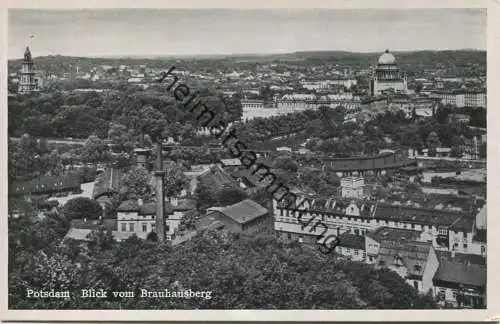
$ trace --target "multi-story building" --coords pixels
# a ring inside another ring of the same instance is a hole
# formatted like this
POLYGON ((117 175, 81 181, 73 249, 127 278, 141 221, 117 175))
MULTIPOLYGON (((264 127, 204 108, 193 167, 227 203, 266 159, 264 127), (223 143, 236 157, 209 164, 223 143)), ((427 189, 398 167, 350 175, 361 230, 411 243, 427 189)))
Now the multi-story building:
POLYGON ((305 89, 319 91, 323 91, 331 89, 334 86, 341 86, 346 88, 349 89, 353 86, 357 85, 357 80, 355 79, 336 79, 332 80, 330 79, 328 80, 318 80, 314 81, 310 80, 306 81, 301 81, 301 84, 305 89))
MULTIPOLYGON (((130 236, 134 234, 141 239, 146 239, 151 232, 156 232, 156 218, 157 206, 156 202, 144 202, 140 199, 136 200, 128 200, 123 202, 117 209, 117 231, 124 236, 130 236)), ((165 239, 169 241, 173 239, 182 219, 187 211, 195 210, 195 202, 190 199, 184 199, 172 198, 170 201, 165 203, 164 213, 165 225, 165 239)))
POLYGON ((433 278, 433 294, 439 304, 450 304, 456 307, 462 307, 466 308, 470 307, 479 308, 484 307, 485 303, 486 283, 486 258, 478 258, 474 255, 461 254, 453 252, 440 252, 437 253, 439 262, 439 266, 433 278))
POLYGON ((198 221, 197 228, 201 230, 205 228, 221 228, 230 232, 237 233, 246 233, 251 234, 266 233, 270 233, 272 228, 272 219, 268 210, 254 201, 249 199, 246 199, 235 204, 223 207, 212 207, 207 210, 207 214, 198 221))
POLYGON ((363 191, 365 184, 364 178, 362 177, 355 177, 351 176, 349 177, 345 177, 341 179, 341 196, 344 198, 350 198, 359 199, 363 198, 363 191))
POLYGON ((431 293, 441 305, 448 304, 461 307, 483 307, 485 300, 486 276, 486 258, 482 256, 445 251, 436 250, 433 245, 433 238, 425 233, 413 230, 385 227, 381 227, 367 233, 365 237, 357 236, 350 234, 340 234, 340 241, 335 250, 339 254, 352 260, 372 264, 377 268, 385 268, 394 271, 411 286, 421 293, 431 293))
POLYGON ((375 264, 376 267, 383 268, 387 268, 397 273, 410 285, 420 292, 425 293, 429 292, 433 287, 432 280, 439 266, 438 258, 431 242, 413 239, 410 233, 416 231, 398 230, 382 227, 366 236, 366 245, 367 262, 375 264))
POLYGON ((300 210, 287 208, 285 204, 274 201, 275 230, 277 236, 305 242, 315 241, 318 235, 325 231, 326 235, 339 235, 343 233, 349 233, 357 235, 364 235, 368 232, 382 226, 403 229, 414 230, 431 237, 433 247, 437 250, 452 251, 485 255, 486 244, 473 239, 476 230, 474 216, 463 212, 433 209, 419 208, 407 206, 383 204, 365 200, 324 199, 309 197, 301 197, 297 203, 300 210), (301 225, 308 222, 312 218, 316 219, 324 224, 327 229, 319 228, 315 231, 301 225))
POLYGON ((479 107, 486 108, 486 93, 482 91, 475 91, 464 89, 458 89, 460 90, 437 91, 433 92, 432 96, 439 99, 443 105, 448 104, 459 108, 468 107, 479 107))
POLYGON ((391 91, 398 93, 405 93, 408 91, 407 84, 407 78, 405 74, 400 71, 395 58, 393 54, 387 50, 379 57, 377 65, 372 74, 370 82, 370 96, 378 96, 391 91))

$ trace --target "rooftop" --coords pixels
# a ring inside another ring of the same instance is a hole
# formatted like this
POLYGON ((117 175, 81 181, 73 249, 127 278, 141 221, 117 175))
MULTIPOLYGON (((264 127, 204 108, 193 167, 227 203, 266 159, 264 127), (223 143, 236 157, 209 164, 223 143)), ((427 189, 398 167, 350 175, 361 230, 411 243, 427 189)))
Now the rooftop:
POLYGON ((93 230, 91 229, 90 229, 70 228, 70 229, 65 236, 63 240, 63 242, 69 239, 71 239, 79 241, 87 241, 85 242, 91 241, 89 237, 93 230))
POLYGON ((238 223, 243 224, 251 221, 255 219, 268 213, 268 210, 259 204, 249 199, 245 199, 245 200, 229 206, 218 208, 218 212, 222 213, 227 216, 231 218, 238 223))
POLYGON ((367 237, 368 236, 378 241, 386 240, 403 241, 415 241, 420 238, 421 233, 419 231, 402 229, 386 227, 381 227, 367 233, 367 237))
POLYGON ((434 282, 439 281, 443 282, 447 282, 457 284, 461 284, 469 286, 473 286, 485 288, 486 286, 486 267, 482 265, 472 264, 466 264, 462 262, 447 260, 448 261, 441 262, 437 271, 433 279, 434 282))
POLYGON ((339 246, 363 250, 365 249, 365 237, 363 236, 350 234, 348 233, 343 233, 338 237, 339 241, 339 246))
POLYGON ((432 247, 431 243, 423 242, 408 242, 402 243, 389 240, 385 240, 381 242, 379 254, 379 261, 384 261, 387 266, 394 265, 399 262, 408 269, 408 274, 417 276, 421 276, 423 275, 428 256, 432 247))

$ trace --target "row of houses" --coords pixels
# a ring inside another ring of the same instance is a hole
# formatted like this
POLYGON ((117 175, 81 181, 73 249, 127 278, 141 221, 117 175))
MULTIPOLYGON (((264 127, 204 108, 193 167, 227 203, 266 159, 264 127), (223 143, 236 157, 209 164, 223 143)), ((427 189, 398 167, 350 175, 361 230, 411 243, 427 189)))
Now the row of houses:
POLYGON ((479 210, 476 216, 464 211, 443 210, 381 203, 368 200, 351 200, 339 198, 324 199, 308 197, 301 197, 296 206, 301 206, 300 210, 288 208, 285 203, 274 200, 273 206, 275 223, 275 231, 291 239, 296 239, 300 241, 312 241, 323 230, 319 228, 312 232, 300 225, 299 216, 303 223, 315 218, 326 225, 328 234, 335 235, 346 233, 362 236, 374 229, 382 226, 419 231, 428 236, 434 248, 445 251, 451 251, 486 256, 486 242, 477 235, 476 218, 481 216, 479 210))
POLYGON ((383 226, 371 231, 367 232, 365 236, 358 236, 347 233, 339 235, 339 244, 336 248, 336 252, 351 260, 371 264, 378 269, 385 268, 394 271, 410 285, 423 294, 431 293, 441 305, 447 304, 457 307, 469 307, 480 308, 486 305, 485 293, 486 283, 486 258, 482 256, 459 253, 452 251, 442 251, 435 249, 429 237, 418 231, 383 226))

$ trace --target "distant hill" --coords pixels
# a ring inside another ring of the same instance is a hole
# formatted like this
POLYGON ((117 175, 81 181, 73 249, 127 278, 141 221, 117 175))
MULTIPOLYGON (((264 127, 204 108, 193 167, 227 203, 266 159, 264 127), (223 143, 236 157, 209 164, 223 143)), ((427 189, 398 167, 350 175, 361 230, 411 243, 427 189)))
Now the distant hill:
MULTIPOLYGON (((228 68, 237 67, 233 64, 246 63, 254 64, 268 62, 287 62, 300 65, 327 64, 325 63, 367 68, 376 63, 382 52, 372 53, 358 53, 342 51, 302 51, 293 53, 275 54, 247 54, 223 55, 175 56, 168 56, 151 58, 137 57, 106 57, 100 58, 88 57, 52 56, 34 57, 36 69, 57 71, 74 70, 78 65, 81 71, 85 71, 94 66, 101 65, 146 65, 152 68, 164 68, 174 65, 180 68, 197 68, 204 65, 228 68)), ((472 50, 457 50, 435 51, 425 50, 420 51, 394 52, 399 65, 407 70, 442 67, 481 67, 486 71, 486 51, 472 50)), ((14 71, 21 68, 22 59, 8 60, 9 71, 14 71)))

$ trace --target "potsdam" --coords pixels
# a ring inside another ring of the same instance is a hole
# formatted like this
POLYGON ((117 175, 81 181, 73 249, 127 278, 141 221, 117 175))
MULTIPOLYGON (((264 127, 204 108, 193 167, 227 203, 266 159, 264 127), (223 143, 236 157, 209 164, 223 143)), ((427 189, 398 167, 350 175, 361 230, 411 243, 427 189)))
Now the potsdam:
POLYGON ((70 298, 70 292, 68 291, 56 291, 53 289, 49 291, 45 291, 39 290, 41 291, 35 291, 31 289, 27 289, 27 297, 30 298, 70 298))

